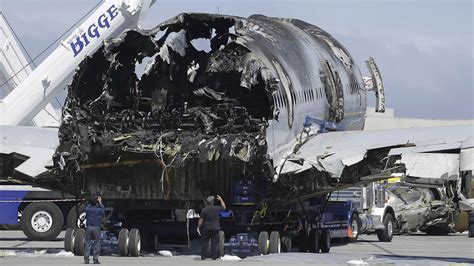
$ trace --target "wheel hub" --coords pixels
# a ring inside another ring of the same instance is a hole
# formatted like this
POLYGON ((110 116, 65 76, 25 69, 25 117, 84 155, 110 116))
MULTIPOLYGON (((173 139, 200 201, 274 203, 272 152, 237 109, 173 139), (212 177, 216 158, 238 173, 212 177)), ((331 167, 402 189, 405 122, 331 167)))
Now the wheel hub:
POLYGON ((35 213, 34 213, 31 219, 31 224, 33 229, 38 232, 45 232, 49 230, 52 226, 53 220, 51 216, 48 212, 44 211, 39 211, 35 213))
POLYGON ((393 225, 391 220, 389 220, 387 224, 387 232, 389 236, 391 236, 393 232, 393 225))

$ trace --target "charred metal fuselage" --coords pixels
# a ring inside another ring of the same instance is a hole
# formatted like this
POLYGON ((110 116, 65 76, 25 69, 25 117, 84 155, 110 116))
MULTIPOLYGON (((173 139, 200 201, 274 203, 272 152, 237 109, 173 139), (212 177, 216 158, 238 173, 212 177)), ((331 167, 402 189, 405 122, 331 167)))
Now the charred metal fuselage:
MULTIPOLYGON (((321 29, 299 20, 274 18, 256 15, 245 18, 221 15, 199 14, 181 14, 148 31, 128 31, 119 38, 110 40, 97 52, 86 59, 80 66, 69 89, 59 133, 60 145, 55 156, 55 163, 73 179, 62 185, 71 190, 84 189, 91 193, 99 192, 106 198, 164 199, 195 200, 213 193, 231 197, 233 185, 239 180, 252 179, 261 188, 259 198, 270 200, 287 200, 293 192, 284 184, 271 182, 275 164, 284 159, 285 154, 292 150, 303 127, 306 116, 337 123, 349 130, 363 129, 366 106, 366 93, 360 72, 346 49, 330 35, 321 29), (137 67, 146 58, 152 59, 139 78, 137 67)), ((341 182, 326 176, 311 178, 312 185, 301 185, 309 192, 329 188, 332 182, 341 182)))

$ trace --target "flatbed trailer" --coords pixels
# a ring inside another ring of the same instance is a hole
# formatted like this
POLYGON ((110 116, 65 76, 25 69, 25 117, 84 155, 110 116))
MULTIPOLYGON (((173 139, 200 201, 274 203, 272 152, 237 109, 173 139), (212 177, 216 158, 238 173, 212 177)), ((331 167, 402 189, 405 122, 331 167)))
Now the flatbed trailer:
MULTIPOLYGON (((222 230, 219 234, 219 249, 221 257, 228 252, 245 256, 249 254, 259 254, 264 255, 272 253, 290 252, 296 249, 301 252, 326 253, 330 251, 331 243, 331 238, 347 237, 349 239, 353 238, 351 223, 352 203, 336 204, 327 204, 328 195, 288 205, 276 205, 272 202, 256 201, 256 190, 252 181, 240 181, 234 186, 232 198, 227 202, 228 210, 221 212, 221 226, 222 230)), ((182 247, 189 246, 191 241, 199 238, 196 228, 203 202, 187 202, 183 201, 116 199, 104 198, 102 203, 111 210, 107 215, 107 223, 103 227, 103 241, 115 247, 119 256, 139 256, 141 251, 157 252, 160 244, 174 245, 182 247)), ((68 228, 65 239, 65 249, 79 255, 83 255, 84 227, 83 221, 84 216, 80 215, 83 211, 84 205, 79 205, 78 227, 68 228)))

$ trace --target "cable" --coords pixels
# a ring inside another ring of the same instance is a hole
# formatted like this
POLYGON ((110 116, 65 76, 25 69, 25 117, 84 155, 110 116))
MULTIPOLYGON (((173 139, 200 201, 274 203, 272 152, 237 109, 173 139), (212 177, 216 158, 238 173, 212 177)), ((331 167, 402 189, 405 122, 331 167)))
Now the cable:
POLYGON ((34 61, 40 57, 42 55, 54 45, 71 30, 85 18, 95 10, 98 6, 102 4, 102 1, 101 1, 77 21, 70 27, 61 35, 47 47, 34 58, 27 63, 23 68, 18 71, 11 77, 1 84, 0 87, 2 87, 15 77, 16 75, 22 71, 28 66, 32 64, 33 64, 34 67, 34 61))

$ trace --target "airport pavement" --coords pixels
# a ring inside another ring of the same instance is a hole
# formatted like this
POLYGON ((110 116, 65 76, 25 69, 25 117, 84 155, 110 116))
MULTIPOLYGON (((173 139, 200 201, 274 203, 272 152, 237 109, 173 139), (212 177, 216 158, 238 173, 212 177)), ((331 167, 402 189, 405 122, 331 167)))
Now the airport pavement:
MULTIPOLYGON (((238 261, 200 261, 197 253, 190 255, 175 255, 185 253, 178 250, 172 250, 175 256, 171 257, 164 257, 158 254, 146 254, 141 257, 133 258, 129 257, 125 258, 112 255, 102 256, 101 260, 104 265, 194 265, 224 264, 229 265, 305 265, 309 264, 328 265, 456 265, 474 265, 474 238, 468 238, 467 234, 456 234, 448 236, 429 236, 422 234, 407 236, 395 236, 391 243, 380 243, 375 236, 361 236, 358 242, 349 244, 337 243, 333 245, 329 254, 289 253, 275 254, 264 256, 251 256, 238 261)), ((63 232, 58 240, 45 242, 35 241, 28 241, 21 231, 0 231, 0 265, 82 265, 82 258, 73 256, 69 253, 63 251, 63 232)), ((239 259, 229 255, 228 259, 239 259)))

